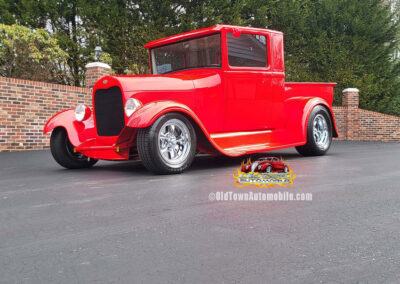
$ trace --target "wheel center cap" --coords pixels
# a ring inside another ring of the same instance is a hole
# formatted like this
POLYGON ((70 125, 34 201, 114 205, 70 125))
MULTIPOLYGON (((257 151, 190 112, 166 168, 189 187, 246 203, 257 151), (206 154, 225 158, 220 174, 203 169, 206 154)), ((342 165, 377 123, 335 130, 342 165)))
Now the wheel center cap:
POLYGON ((171 135, 169 135, 168 140, 168 146, 173 148, 174 147, 177 145, 177 140, 175 136, 171 135))

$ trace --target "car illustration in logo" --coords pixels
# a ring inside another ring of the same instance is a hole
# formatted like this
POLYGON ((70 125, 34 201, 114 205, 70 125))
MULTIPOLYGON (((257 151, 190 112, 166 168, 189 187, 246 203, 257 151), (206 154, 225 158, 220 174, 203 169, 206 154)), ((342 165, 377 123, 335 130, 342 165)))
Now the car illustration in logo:
POLYGON ((278 172, 282 172, 286 173, 289 172, 289 167, 280 159, 276 157, 263 157, 254 162, 248 161, 242 165, 241 171, 245 173, 253 172, 264 173, 278 172))
POLYGON ((248 186, 253 187, 259 187, 264 188, 281 186, 284 187, 291 187, 296 176, 293 170, 282 158, 274 157, 262 157, 253 162, 249 158, 247 161, 243 161, 240 167, 233 173, 234 183, 237 187, 244 187, 248 186))

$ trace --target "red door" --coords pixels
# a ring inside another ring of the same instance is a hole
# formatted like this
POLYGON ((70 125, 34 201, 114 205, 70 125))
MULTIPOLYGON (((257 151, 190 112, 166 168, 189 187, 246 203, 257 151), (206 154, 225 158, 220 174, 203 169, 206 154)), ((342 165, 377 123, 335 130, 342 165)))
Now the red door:
POLYGON ((263 130, 272 128, 268 121, 268 114, 267 110, 268 106, 268 95, 267 93, 271 83, 265 72, 258 72, 252 73, 248 71, 225 71, 225 87, 227 102, 226 107, 225 126, 225 130, 229 132, 240 131, 263 130))
POLYGON ((238 36, 234 36, 232 32, 228 32, 226 36, 227 48, 227 67, 224 72, 224 83, 227 101, 226 104, 224 128, 225 132, 250 131, 260 131, 273 129, 278 126, 282 112, 280 109, 283 105, 284 76, 271 71, 272 64, 268 61, 268 44, 267 35, 242 33, 238 36))

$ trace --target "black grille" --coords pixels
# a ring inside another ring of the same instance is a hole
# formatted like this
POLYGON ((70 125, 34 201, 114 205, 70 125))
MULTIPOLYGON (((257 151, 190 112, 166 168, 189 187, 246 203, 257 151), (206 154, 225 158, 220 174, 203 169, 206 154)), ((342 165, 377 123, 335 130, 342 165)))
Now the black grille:
POLYGON ((95 93, 94 101, 95 105, 94 109, 97 128, 97 132, 99 136, 115 136, 119 135, 125 124, 124 119, 124 111, 123 104, 122 95, 121 91, 119 87, 112 87, 108 89, 98 89, 95 93))

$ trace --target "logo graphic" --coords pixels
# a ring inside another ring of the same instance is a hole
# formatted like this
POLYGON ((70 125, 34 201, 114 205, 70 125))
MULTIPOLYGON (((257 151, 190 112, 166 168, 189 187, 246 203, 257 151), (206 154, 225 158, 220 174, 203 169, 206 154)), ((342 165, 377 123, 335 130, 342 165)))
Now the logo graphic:
POLYGON ((234 179, 235 179, 234 184, 239 187, 243 187, 247 186, 254 187, 276 187, 278 186, 289 187, 293 185, 293 181, 296 176, 292 169, 283 160, 276 157, 264 157, 252 162, 250 158, 245 162, 243 161, 240 167, 233 175, 234 179))

